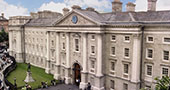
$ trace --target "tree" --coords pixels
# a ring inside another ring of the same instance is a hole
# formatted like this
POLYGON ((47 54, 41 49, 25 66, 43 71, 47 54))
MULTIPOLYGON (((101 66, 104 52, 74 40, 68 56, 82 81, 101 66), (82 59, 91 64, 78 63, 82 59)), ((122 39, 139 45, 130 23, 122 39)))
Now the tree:
POLYGON ((161 79, 157 77, 156 79, 155 77, 156 83, 156 85, 155 90, 169 90, 169 88, 168 88, 170 84, 170 78, 167 76, 163 76, 161 79))
POLYGON ((0 42, 8 41, 8 33, 5 32, 4 28, 2 28, 0 34, 0 42))

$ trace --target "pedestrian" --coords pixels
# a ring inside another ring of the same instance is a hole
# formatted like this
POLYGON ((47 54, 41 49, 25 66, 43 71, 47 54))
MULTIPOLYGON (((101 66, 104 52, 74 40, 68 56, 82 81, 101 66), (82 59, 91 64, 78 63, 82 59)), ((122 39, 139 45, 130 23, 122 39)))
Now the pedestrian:
POLYGON ((87 86, 87 90, 91 90, 91 84, 88 82, 87 86))

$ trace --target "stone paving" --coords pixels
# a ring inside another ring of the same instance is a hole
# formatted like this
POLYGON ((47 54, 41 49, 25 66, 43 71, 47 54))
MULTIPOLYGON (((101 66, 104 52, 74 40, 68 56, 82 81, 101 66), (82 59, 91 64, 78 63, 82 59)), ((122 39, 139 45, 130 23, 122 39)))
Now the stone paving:
POLYGON ((39 90, 79 90, 78 86, 74 85, 72 85, 60 84, 61 85, 53 86, 43 89, 36 89, 39 90))

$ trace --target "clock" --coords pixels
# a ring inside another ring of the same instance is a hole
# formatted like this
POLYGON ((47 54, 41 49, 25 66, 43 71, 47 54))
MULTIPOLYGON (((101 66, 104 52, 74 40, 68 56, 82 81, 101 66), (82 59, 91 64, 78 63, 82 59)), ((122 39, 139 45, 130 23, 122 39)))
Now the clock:
POLYGON ((72 21, 75 25, 77 23, 78 19, 79 18, 75 15, 73 16, 72 17, 72 21))

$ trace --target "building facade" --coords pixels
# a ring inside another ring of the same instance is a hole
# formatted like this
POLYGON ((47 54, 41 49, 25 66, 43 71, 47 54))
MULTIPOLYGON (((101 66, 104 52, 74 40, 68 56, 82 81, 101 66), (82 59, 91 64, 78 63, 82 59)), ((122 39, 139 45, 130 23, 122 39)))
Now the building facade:
POLYGON ((4 17, 4 13, 2 13, 0 17, 0 30, 3 28, 7 33, 8 31, 8 19, 7 19, 4 17))
POLYGON ((93 90, 138 90, 141 88, 149 88, 154 89, 156 83, 154 80, 155 77, 159 77, 170 74, 169 48, 170 42, 170 11, 156 11, 155 0, 148 0, 148 12, 134 12, 135 5, 132 3, 127 3, 127 12, 121 12, 122 4, 119 0, 115 0, 112 4, 113 12, 107 13, 101 13, 97 12, 94 8, 89 7, 85 9, 81 9, 81 7, 77 6, 72 7, 73 10, 69 12, 69 10, 65 8, 63 10, 64 15, 57 13, 46 11, 35 13, 31 13, 31 16, 22 16, 11 17, 9 22, 10 26, 9 31, 9 50, 10 54, 14 56, 18 62, 23 62, 30 63, 33 65, 44 68, 47 73, 53 74, 55 79, 61 79, 65 80, 66 84, 74 84, 78 85, 81 89, 85 88, 89 81, 92 86, 93 90))

